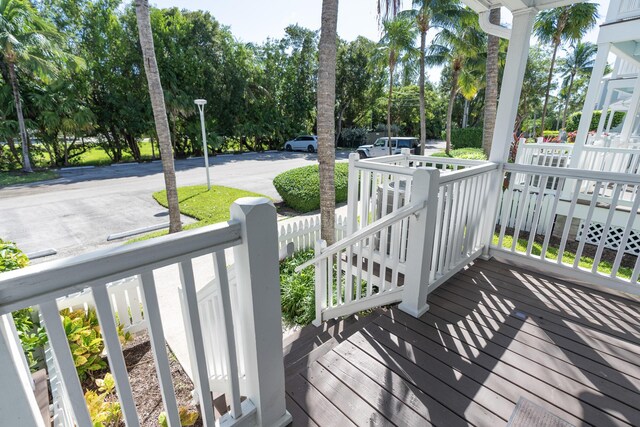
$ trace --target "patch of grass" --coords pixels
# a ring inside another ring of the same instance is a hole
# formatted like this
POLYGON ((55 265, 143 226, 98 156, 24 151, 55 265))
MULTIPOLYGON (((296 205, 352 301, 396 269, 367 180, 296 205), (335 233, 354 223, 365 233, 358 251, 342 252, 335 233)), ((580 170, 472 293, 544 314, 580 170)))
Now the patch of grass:
POLYGON ((280 273, 282 316, 285 323, 288 324, 306 325, 312 322, 315 318, 315 269, 311 266, 306 268, 297 274, 294 269, 299 265, 313 258, 314 254, 314 250, 298 251, 280 263, 280 273))
MULTIPOLYGON (((320 191, 319 170, 318 165, 312 165, 289 170, 280 174, 274 178, 273 183, 276 189, 283 200, 288 206, 297 211, 303 213, 319 209, 320 205, 320 191)), ((348 163, 335 163, 335 188, 336 202, 343 202, 347 200, 348 184, 348 163)))
POLYGON ((56 171, 46 170, 44 171, 38 171, 31 173, 25 173, 17 171, 7 172, 0 172, 0 186, 5 186, 18 184, 22 184, 40 181, 50 180, 58 178, 59 176, 56 171))
POLYGON ((436 157, 445 157, 461 159, 476 160, 487 160, 487 157, 484 152, 481 148, 462 148, 451 150, 448 157, 444 150, 430 155, 436 157))
MULTIPOLYGON (((104 150, 104 149, 99 146, 94 146, 81 155, 74 163, 74 165, 81 166, 87 166, 92 165, 94 166, 109 165, 113 163, 111 159, 104 150)), ((143 141, 138 144, 140 148, 142 160, 151 160, 152 156, 151 143, 148 141, 143 141)), ((122 155, 122 163, 133 162, 134 160, 133 156, 129 153, 125 151, 122 155)), ((155 153, 157 158, 160 156, 156 148, 155 153)))
MULTIPOLYGON (((598 265, 597 271, 608 275, 612 273, 613 264, 606 260, 601 260, 598 265)), ((580 268, 591 270, 594 263, 594 259, 587 256, 581 256, 578 264, 580 268)), ((565 250, 562 255, 562 262, 572 266, 575 261, 576 254, 570 251, 565 250)), ((630 279, 633 272, 631 268, 620 266, 617 273, 617 277, 625 279, 630 279)), ((545 257, 548 260, 557 260, 559 248, 549 245, 546 252, 545 257)), ((528 240, 519 238, 516 244, 516 252, 526 253, 528 240)), ((538 242, 534 241, 531 251, 532 256, 540 256, 542 252, 542 244, 538 242)), ((505 235, 502 242, 502 247, 510 250, 513 244, 513 236, 505 235)), ((496 232, 493 237, 493 245, 498 247, 499 236, 496 232)))
MULTIPOLYGON (((180 212, 199 221, 182 227, 187 230, 229 220, 230 216, 229 209, 232 203, 237 199, 243 197, 267 197, 260 194, 234 188, 219 186, 212 186, 210 191, 205 185, 178 187, 178 196, 180 212)), ((166 229, 134 238, 126 243, 130 243, 164 235, 168 233, 166 229)), ((153 197, 161 206, 168 207, 166 193, 166 189, 158 192, 153 193, 153 197)))

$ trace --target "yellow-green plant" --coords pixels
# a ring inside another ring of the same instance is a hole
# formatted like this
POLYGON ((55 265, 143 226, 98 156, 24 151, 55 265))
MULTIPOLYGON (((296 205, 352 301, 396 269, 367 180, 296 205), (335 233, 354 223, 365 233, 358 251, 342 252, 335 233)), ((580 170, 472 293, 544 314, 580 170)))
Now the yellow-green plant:
POLYGON ((121 408, 118 399, 108 400, 113 394, 115 387, 115 382, 113 376, 108 372, 103 379, 96 379, 95 382, 98 387, 97 391, 90 390, 85 393, 85 398, 94 427, 105 427, 119 424, 121 417, 121 408))
MULTIPOLYGON (((199 413, 195 410, 185 406, 181 406, 179 409, 179 415, 181 426, 187 427, 192 426, 195 424, 199 417, 199 413)), ((167 415, 164 411, 159 414, 158 420, 158 424, 162 427, 168 427, 168 422, 167 415)))

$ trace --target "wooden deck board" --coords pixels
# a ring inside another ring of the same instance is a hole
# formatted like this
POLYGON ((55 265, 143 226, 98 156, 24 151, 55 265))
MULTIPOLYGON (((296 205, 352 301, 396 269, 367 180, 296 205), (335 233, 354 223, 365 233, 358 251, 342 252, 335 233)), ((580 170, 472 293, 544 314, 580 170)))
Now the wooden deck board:
POLYGON ((366 322, 349 326, 356 331, 339 338, 318 357, 310 358, 310 365, 287 378, 288 405, 294 417, 294 425, 328 426, 339 425, 505 425, 520 398, 524 397, 574 425, 639 425, 640 414, 640 299, 614 296, 494 261, 480 261, 460 272, 429 296, 430 311, 417 320, 394 308, 380 310, 366 322))

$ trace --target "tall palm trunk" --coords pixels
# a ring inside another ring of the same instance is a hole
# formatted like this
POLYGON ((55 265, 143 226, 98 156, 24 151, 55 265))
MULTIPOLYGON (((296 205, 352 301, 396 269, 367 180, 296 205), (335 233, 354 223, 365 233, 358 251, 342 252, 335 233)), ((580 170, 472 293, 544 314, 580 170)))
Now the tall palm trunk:
POLYGON ((557 54, 557 51, 559 47, 560 42, 559 40, 554 43, 554 47, 552 56, 551 63, 548 75, 546 91, 542 114, 541 119, 541 135, 544 135, 545 125, 545 120, 547 111, 550 92, 551 84, 555 62, 557 54))
POLYGON ((420 131, 420 154, 424 156, 426 147, 426 123, 425 100, 425 62, 426 40, 426 34, 428 30, 428 26, 420 27, 420 64, 419 87, 419 95, 420 131))
POLYGON ((181 231, 181 227, 173 155, 172 151, 169 127, 163 91, 154 49, 154 45, 150 20, 148 0, 135 0, 137 23, 145 70, 147 78, 150 96, 163 167, 165 184, 169 209, 170 233, 181 231))
POLYGON ((321 236, 330 246, 335 240, 335 191, 334 180, 335 158, 335 97, 337 34, 338 0, 322 0, 321 33, 319 44, 319 62, 317 92, 317 110, 318 152, 320 187, 321 231, 321 236))
MULTIPOLYGON (((498 65, 499 43, 499 37, 491 35, 488 38, 486 69, 486 81, 485 98, 482 147, 486 155, 489 156, 491 150, 493 134, 496 120, 498 95, 498 80, 499 74, 498 65)), ((489 21, 494 24, 499 25, 501 18, 499 7, 490 10, 489 21)))
POLYGON ((448 156, 451 150, 451 138, 452 120, 452 116, 455 99, 458 89, 458 80, 460 71, 458 67, 454 66, 452 76, 452 85, 449 98, 449 103, 447 112, 446 135, 446 144, 445 151, 448 156))
POLYGON ((566 98, 563 113, 562 124, 561 128, 565 128, 566 127, 566 123, 568 108, 569 103, 573 85, 574 83, 575 72, 571 72, 569 86, 567 91, 566 98))
POLYGON ((387 117, 387 129, 388 139, 387 143, 388 147, 388 154, 392 155, 391 139, 392 135, 391 128, 391 108, 392 104, 393 82, 393 76, 395 67, 395 63, 392 57, 393 53, 390 54, 389 69, 389 87, 388 94, 387 117))
POLYGON ((29 173, 33 172, 29 156, 28 136, 24 120, 18 84, 17 77, 15 70, 15 66, 13 62, 8 62, 7 66, 9 75, 10 84, 12 89, 19 126, 20 135, 21 139, 22 157, 23 171, 29 173))

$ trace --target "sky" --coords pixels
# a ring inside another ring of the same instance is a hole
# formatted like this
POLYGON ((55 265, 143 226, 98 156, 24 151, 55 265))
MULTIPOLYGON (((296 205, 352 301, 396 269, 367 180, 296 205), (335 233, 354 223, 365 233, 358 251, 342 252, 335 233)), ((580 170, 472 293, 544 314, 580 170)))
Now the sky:
MULTIPOLYGON (((230 27, 232 34, 241 42, 261 43, 268 38, 278 39, 284 37, 284 30, 288 25, 295 24, 314 30, 319 30, 322 0, 150 0, 150 3, 162 8, 175 7, 192 10, 208 10, 223 25, 230 27)), ((339 4, 338 27, 338 36, 350 42, 360 35, 377 41, 380 37, 377 19, 376 0, 341 0, 339 4)), ((600 6, 600 24, 603 20, 610 0, 602 0, 597 2, 600 6)), ((439 81, 440 68, 429 69, 429 79, 433 82, 439 81)), ((598 28, 596 27, 586 35, 585 40, 595 42, 597 38, 598 28)), ((403 8, 410 8, 411 0, 403 0, 403 8)), ((427 41, 428 43, 436 31, 431 31, 427 41)))

